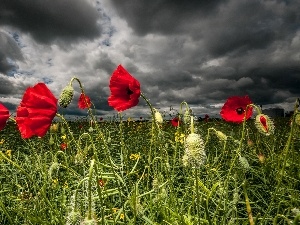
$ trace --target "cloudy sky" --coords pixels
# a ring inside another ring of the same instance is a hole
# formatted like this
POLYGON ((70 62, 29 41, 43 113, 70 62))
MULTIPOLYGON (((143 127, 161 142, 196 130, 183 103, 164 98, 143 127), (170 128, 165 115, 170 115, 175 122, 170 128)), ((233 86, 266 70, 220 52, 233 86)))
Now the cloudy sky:
MULTIPOLYGON (((178 0, 47 0, 40 1, 31 0, 0 0, 0 102, 14 112, 20 101, 26 88, 40 82, 45 82, 57 98, 65 85, 75 76, 81 80, 87 93, 95 104, 97 116, 107 117, 117 113, 108 105, 107 100, 110 93, 108 86, 110 75, 120 63, 141 83, 142 91, 156 108, 168 113, 171 108, 178 109, 181 102, 186 101, 198 117, 207 114, 214 116, 218 115, 221 107, 228 97, 235 95, 249 95, 253 102, 266 108, 281 107, 291 111, 296 98, 300 96, 300 2, 293 0, 178 0)), ((150 112, 142 98, 138 106, 124 112, 124 116, 145 117, 150 112)), ((86 111, 77 109, 76 105, 79 92, 79 84, 73 83, 76 91, 75 98, 69 108, 59 111, 65 114, 86 115, 86 111)))

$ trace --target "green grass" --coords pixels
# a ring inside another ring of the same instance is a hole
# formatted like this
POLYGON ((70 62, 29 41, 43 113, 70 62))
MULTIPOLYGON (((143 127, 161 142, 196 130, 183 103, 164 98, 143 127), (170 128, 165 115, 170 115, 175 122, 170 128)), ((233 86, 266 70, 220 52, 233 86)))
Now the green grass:
POLYGON ((205 142, 206 162, 202 166, 195 168, 183 165, 184 145, 182 141, 190 132, 189 126, 172 127, 168 121, 158 126, 150 122, 139 122, 115 121, 96 123, 78 121, 65 123, 61 120, 56 131, 49 131, 45 137, 22 140, 14 124, 8 124, 0 133, 1 148, 0 163, 0 224, 166 224, 178 225, 203 224, 300 224, 300 172, 299 168, 300 150, 299 126, 295 123, 292 132, 289 120, 283 118, 275 120, 275 133, 267 137, 257 131, 253 120, 247 121, 243 130, 243 125, 232 124, 217 120, 203 121, 195 123, 195 133, 199 133, 205 142), (220 140, 216 134, 216 130, 224 133, 227 137, 226 141, 220 140), (67 144, 67 149, 61 149, 62 142, 67 144), (182 134, 181 139, 175 139, 176 134, 182 134))

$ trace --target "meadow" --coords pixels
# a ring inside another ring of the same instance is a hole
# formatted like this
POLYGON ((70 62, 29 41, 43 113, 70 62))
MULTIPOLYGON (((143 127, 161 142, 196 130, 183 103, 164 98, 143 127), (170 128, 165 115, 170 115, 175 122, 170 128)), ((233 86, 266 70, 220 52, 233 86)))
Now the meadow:
POLYGON ((150 110, 149 117, 139 121, 123 119, 121 114, 112 120, 101 120, 91 117, 75 121, 66 121, 62 115, 53 123, 44 137, 21 138, 15 123, 9 121, 5 128, 0 133, 0 146, 1 150, 0 165, 0 224, 144 224, 181 225, 204 224, 214 225, 227 224, 300 224, 300 172, 299 168, 300 150, 300 135, 299 125, 294 122, 295 117, 274 119, 274 133, 267 136, 259 132, 252 118, 240 124, 229 123, 220 119, 210 119, 199 121, 190 120, 184 122, 184 115, 178 115, 182 122, 175 126, 169 121, 157 123, 150 110), (202 137, 205 156, 201 162, 188 164, 184 160, 187 136, 191 133, 191 129, 202 137))
POLYGON ((108 98, 108 104, 118 112, 116 117, 102 119, 95 115, 95 107, 85 92, 79 79, 73 77, 57 99, 44 83, 39 83, 26 89, 15 116, 11 117, 9 110, 1 103, 0 108, 0 224, 23 225, 115 225, 119 224, 134 225, 230 225, 234 224, 267 225, 300 225, 300 172, 299 168, 300 144, 300 100, 296 99, 293 115, 289 118, 272 118, 262 113, 261 109, 253 103, 249 96, 233 96, 228 98, 220 112, 222 119, 211 119, 208 114, 199 122, 186 101, 180 103, 178 111, 170 113, 171 120, 152 106, 140 89, 140 83, 119 64, 110 79, 111 94, 108 98), (77 103, 79 109, 87 111, 87 117, 73 121, 67 121, 62 113, 74 99, 73 81, 79 82, 80 96, 77 103), (149 107, 149 116, 139 120, 125 119, 122 112, 137 105, 141 97, 149 107))

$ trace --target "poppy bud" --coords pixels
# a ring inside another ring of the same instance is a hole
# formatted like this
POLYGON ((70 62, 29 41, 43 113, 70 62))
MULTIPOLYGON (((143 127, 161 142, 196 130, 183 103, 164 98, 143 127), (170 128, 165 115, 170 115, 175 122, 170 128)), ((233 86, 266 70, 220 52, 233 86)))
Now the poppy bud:
POLYGON ((300 126, 300 114, 296 114, 295 117, 295 123, 300 126))
POLYGON ((59 101, 58 101, 60 106, 64 108, 65 108, 69 105, 73 98, 74 93, 74 89, 71 85, 67 85, 62 91, 60 95, 59 101))
POLYGON ((220 131, 216 131, 216 134, 220 141, 226 141, 227 140, 227 136, 222 132, 220 131))
POLYGON ((258 114, 256 117, 255 121, 255 125, 259 132, 266 135, 267 136, 274 133, 274 124, 272 120, 267 115, 263 114, 258 114))
POLYGON ((191 118, 190 113, 188 109, 187 108, 183 116, 183 120, 185 124, 189 124, 191 120, 191 118))
POLYGON ((239 161, 241 165, 244 170, 249 170, 250 168, 250 166, 247 159, 244 157, 240 156, 239 159, 239 161))

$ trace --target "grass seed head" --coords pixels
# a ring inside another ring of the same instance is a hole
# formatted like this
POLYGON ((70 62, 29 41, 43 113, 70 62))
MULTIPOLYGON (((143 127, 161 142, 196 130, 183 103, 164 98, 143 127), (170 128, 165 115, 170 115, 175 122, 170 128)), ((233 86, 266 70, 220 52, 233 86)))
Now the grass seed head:
POLYGON ((184 165, 190 165, 193 167, 198 167, 204 164, 206 160, 206 156, 204 146, 204 142, 199 134, 193 133, 192 133, 188 135, 185 141, 185 153, 182 160, 184 165))

